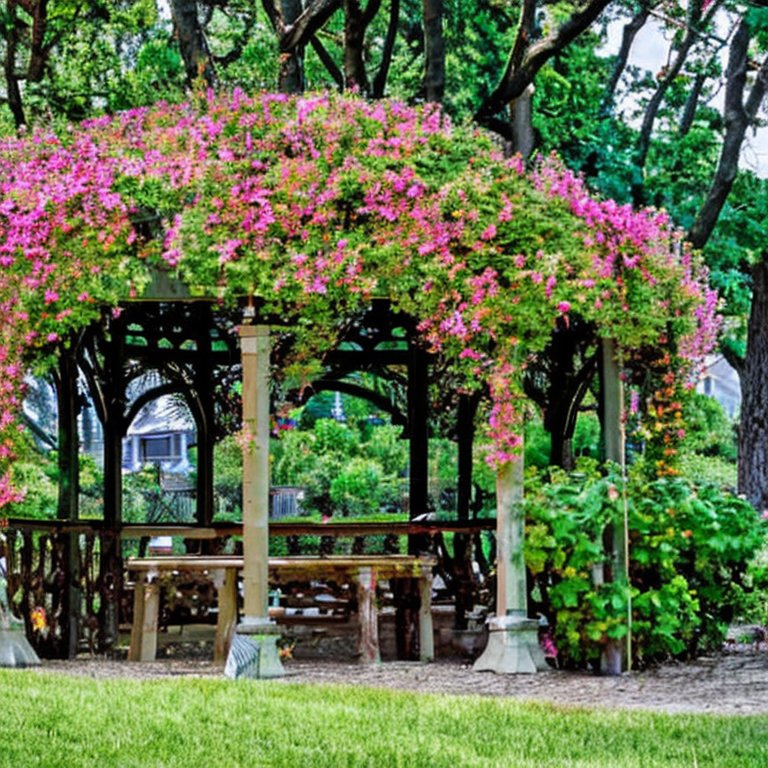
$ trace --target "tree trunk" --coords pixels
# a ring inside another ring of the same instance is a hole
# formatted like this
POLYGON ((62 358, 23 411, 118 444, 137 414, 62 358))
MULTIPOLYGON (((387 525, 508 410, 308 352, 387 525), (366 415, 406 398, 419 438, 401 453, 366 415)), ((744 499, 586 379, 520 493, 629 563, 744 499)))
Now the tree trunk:
POLYGON ((525 159, 530 158, 535 146, 535 138, 532 120, 532 110, 533 87, 531 84, 520 96, 510 103, 510 121, 512 126, 511 135, 511 154, 519 154, 525 159))
POLYGON ((764 254, 763 260, 753 268, 752 302, 748 325, 747 350, 741 379, 742 389, 742 400, 739 439, 739 461, 738 480, 739 490, 759 511, 768 508, 768 374, 768 281, 768 254, 764 254))
POLYGON ((680 137, 687 136, 693 126, 694 119, 696 115, 702 92, 707 78, 705 73, 699 72, 695 76, 689 92, 681 118, 679 126, 679 133, 680 137))
MULTIPOLYGON (((278 90, 283 93, 291 93, 295 94, 302 93, 305 87, 304 72, 304 44, 298 44, 286 50, 281 47, 280 64, 278 78, 278 90)), ((280 0, 280 13, 283 23, 286 27, 295 23, 302 13, 302 5, 301 0, 280 0)))
POLYGON ((185 67, 187 86, 192 87, 198 77, 202 77, 208 86, 212 86, 216 83, 210 55, 199 20, 196 0, 172 0, 171 9, 180 51, 185 67))
POLYGON ((443 35, 443 5, 442 0, 423 0, 425 60, 424 93, 427 102, 442 103, 445 85, 445 47, 443 35))
POLYGON ((720 2, 713 3, 703 21, 701 18, 701 9, 704 4, 704 0, 692 4, 687 22, 685 36, 677 48, 674 60, 658 76, 659 83, 656 90, 646 106, 635 151, 634 163, 638 171, 634 176, 635 180, 632 185, 632 193, 633 201, 636 206, 646 205, 643 171, 645 167, 657 116, 668 90, 676 80, 693 46, 699 39, 699 25, 705 25, 720 5, 720 2))
POLYGON ((367 96, 369 92, 369 87, 364 58, 364 41, 366 26, 364 15, 359 0, 344 0, 345 19, 344 30, 344 81, 346 90, 357 90, 362 96, 367 96))
POLYGON ((399 20, 400 0, 391 0, 388 25, 384 43, 380 65, 373 80, 371 96, 375 99, 383 98, 385 94, 385 89, 393 52, 396 41, 399 20))
POLYGON ((551 437, 550 463, 568 469, 573 467, 574 459, 572 442, 579 410, 597 369, 598 356, 595 350, 594 328, 573 316, 568 323, 560 319, 550 342, 537 363, 530 364, 524 384, 526 395, 538 405, 543 415, 544 427, 551 437))
POLYGON ((17 4, 16 0, 7 0, 6 6, 5 35, 6 48, 4 66, 8 106, 13 116, 15 126, 18 128, 26 124, 18 75, 16 71, 16 57, 18 41, 18 33, 17 4))
POLYGON ((560 24, 555 26, 546 37, 531 43, 529 30, 537 9, 534 0, 526 0, 522 3, 517 33, 505 70, 498 84, 476 111, 475 120, 510 139, 510 124, 502 125, 496 117, 516 99, 521 96, 543 66, 591 25, 610 2, 610 0, 588 0, 574 7, 572 13, 560 24))
POLYGON ((31 82, 39 82, 43 77, 48 56, 49 49, 46 45, 46 35, 48 24, 48 0, 37 0, 30 10, 33 20, 32 32, 30 44, 30 57, 27 69, 27 79, 31 82))
POLYGON ((744 95, 750 58, 751 29, 748 20, 743 18, 732 39, 727 70, 724 112, 726 130, 717 170, 706 198, 688 234, 688 239, 695 248, 702 248, 710 237, 736 177, 740 152, 747 128, 754 120, 768 88, 768 59, 764 60, 757 73, 751 90, 745 102, 744 95))

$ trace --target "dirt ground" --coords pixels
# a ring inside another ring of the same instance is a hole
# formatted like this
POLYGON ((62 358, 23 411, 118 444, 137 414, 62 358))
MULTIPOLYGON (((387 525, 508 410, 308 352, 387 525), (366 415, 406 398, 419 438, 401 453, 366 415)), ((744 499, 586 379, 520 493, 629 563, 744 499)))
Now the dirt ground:
MULTIPOLYGON (((733 647, 720 654, 685 663, 664 665, 653 669, 611 677, 553 670, 530 675, 500 675, 488 672, 474 672, 470 664, 457 659, 428 663, 406 662, 388 662, 372 666, 328 661, 288 660, 285 665, 286 676, 270 681, 276 685, 336 683, 444 694, 502 696, 525 700, 543 700, 560 705, 641 709, 674 713, 689 712, 736 715, 768 714, 768 649, 756 646, 733 647)), ((45 661, 36 673, 47 674, 52 672, 83 675, 95 678, 124 677, 139 679, 186 676, 221 677, 223 669, 205 660, 175 659, 144 663, 105 660, 96 658, 81 658, 74 661, 45 661)))

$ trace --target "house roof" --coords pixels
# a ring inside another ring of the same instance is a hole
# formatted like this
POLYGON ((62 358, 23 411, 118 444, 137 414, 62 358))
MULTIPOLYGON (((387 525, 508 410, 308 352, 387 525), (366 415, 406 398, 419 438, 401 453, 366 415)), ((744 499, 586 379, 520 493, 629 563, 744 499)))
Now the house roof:
POLYGON ((168 395, 164 395, 144 406, 130 426, 127 432, 128 436, 142 436, 155 434, 160 435, 173 433, 191 432, 195 430, 194 422, 188 409, 179 399, 168 395))

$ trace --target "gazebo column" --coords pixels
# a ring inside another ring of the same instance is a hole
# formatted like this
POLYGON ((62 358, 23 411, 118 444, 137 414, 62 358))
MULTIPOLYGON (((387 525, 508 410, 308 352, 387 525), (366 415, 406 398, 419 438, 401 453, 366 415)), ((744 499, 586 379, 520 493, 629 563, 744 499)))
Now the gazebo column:
POLYGON ((521 451, 519 456, 502 466, 497 475, 496 487, 497 503, 497 615, 488 619, 489 639, 485 650, 472 666, 475 671, 491 671, 499 673, 530 673, 549 668, 538 642, 538 621, 527 617, 527 600, 526 577, 523 549, 524 542, 523 481, 524 458, 521 451))
MULTIPOLYGON (((475 395, 461 394, 458 401, 457 424, 457 518, 461 521, 468 521, 470 517, 473 471, 473 447, 475 431, 474 421, 478 400, 475 395)), ((468 626, 467 613, 473 609, 473 583, 470 540, 469 535, 457 532, 454 536, 454 577, 456 581, 455 596, 455 610, 454 631, 464 632, 468 626)))
POLYGON ((232 678, 270 678, 284 674, 277 647, 278 627, 268 617, 268 513, 269 491, 269 364, 270 352, 269 327, 264 325, 242 325, 239 329, 242 362, 243 444, 243 566, 244 615, 236 630, 225 668, 225 675, 232 678))
MULTIPOLYGON (((428 355, 420 348, 412 344, 409 348, 407 398, 409 446, 409 515, 412 519, 428 512, 429 499, 428 486, 429 415, 428 404, 428 355)), ((392 587, 395 598, 395 621, 397 657, 401 660, 417 660, 420 656, 418 631, 421 601, 417 580, 413 579, 403 579, 394 581, 392 587)), ((419 555, 419 537, 409 537, 409 554, 419 555)))
POLYGON ((428 357, 424 351, 413 346, 410 350, 408 369, 408 393, 409 455, 409 505, 411 518, 428 513, 428 452, 429 448, 428 393, 428 382, 427 377, 428 357))
POLYGON ((198 354, 195 369, 195 388, 201 412, 197 421, 197 467, 196 490, 196 516, 198 524, 209 527, 212 523, 214 514, 214 428, 215 420, 213 374, 210 364, 212 357, 211 340, 208 328, 213 322, 210 316, 210 308, 206 308, 206 322, 197 336, 198 354))
MULTIPOLYGON (((625 459, 624 402, 623 386, 616 345, 612 339, 603 339, 602 344, 602 390, 603 440, 605 460, 624 467, 625 459)), ((627 583, 627 541, 626 520, 620 520, 609 527, 604 536, 607 560, 603 574, 603 579, 627 583)), ((605 644, 601 658, 601 672, 611 675, 619 675, 628 668, 629 661, 627 652, 628 642, 622 639, 616 640, 609 640, 605 644)))
MULTIPOLYGON (((78 373, 75 349, 63 348, 60 353, 56 382, 58 421, 58 468, 59 472, 57 518, 64 521, 76 521, 79 517, 79 454, 78 421, 79 401, 77 381, 78 373)), ((58 610, 61 639, 59 654, 62 658, 74 659, 78 652, 82 605, 82 593, 80 579, 78 535, 72 532, 60 533, 60 566, 62 575, 59 594, 54 596, 54 600, 60 601, 58 610)))
POLYGON ((100 604, 99 613, 99 645, 101 650, 111 649, 118 641, 119 619, 119 603, 123 580, 121 542, 122 512, 122 443, 127 427, 125 420, 125 384, 123 372, 123 328, 116 328, 110 344, 105 348, 104 377, 102 382, 104 447, 103 468, 103 501, 105 529, 101 541, 99 575, 100 604))

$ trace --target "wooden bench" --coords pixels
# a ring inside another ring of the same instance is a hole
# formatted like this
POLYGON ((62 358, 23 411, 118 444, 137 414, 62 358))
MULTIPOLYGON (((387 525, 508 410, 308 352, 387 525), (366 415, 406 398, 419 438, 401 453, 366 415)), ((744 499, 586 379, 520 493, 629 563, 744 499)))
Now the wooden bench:
MULTIPOLYGON (((434 644, 431 607, 432 573, 437 558, 429 556, 416 557, 404 555, 363 555, 357 556, 300 557, 269 558, 269 583, 276 587, 295 581, 332 580, 340 584, 354 584, 357 592, 359 628, 358 651, 360 663, 375 663, 379 661, 378 620, 375 601, 376 586, 381 580, 404 579, 418 579, 421 602, 419 626, 420 658, 425 661, 434 659, 434 644)), ((188 556, 129 558, 127 565, 128 576, 135 575, 134 610, 129 655, 130 661, 152 661, 156 657, 160 594, 159 576, 163 573, 197 572, 207 574, 218 591, 218 611, 214 647, 214 661, 223 663, 226 659, 238 616, 238 573, 243 567, 243 556, 188 556)))

